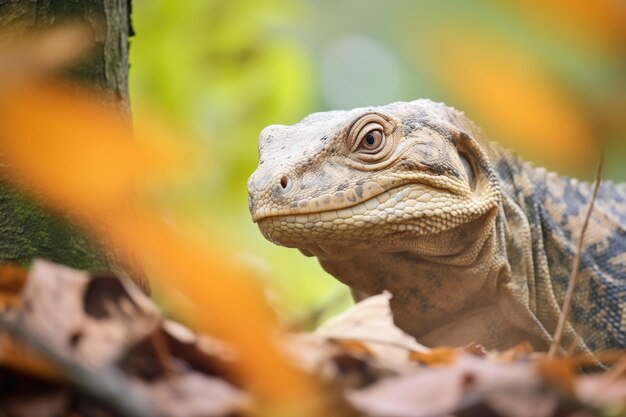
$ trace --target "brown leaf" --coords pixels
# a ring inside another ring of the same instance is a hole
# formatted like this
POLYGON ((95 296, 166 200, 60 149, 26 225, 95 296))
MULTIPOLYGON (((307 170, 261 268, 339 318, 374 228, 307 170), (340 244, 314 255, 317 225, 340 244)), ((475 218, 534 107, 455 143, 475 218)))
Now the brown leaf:
POLYGON ((0 291, 5 292, 11 292, 16 293, 21 291, 27 279, 27 270, 18 266, 9 264, 0 265, 0 291))
POLYGON ((365 343, 361 341, 357 340, 350 340, 346 339, 342 340, 334 339, 330 340, 337 343, 349 353, 353 355, 368 357, 372 357, 372 353, 365 343))
POLYGON ((4 332, 0 336, 0 366, 8 368, 23 374, 28 375, 47 380, 59 381, 63 379, 62 375, 56 367, 40 357, 35 353, 21 344, 4 332))
POLYGON ((489 408, 494 411, 499 415, 510 417, 548 417, 553 416, 559 402, 557 397, 554 393, 535 387, 535 389, 501 390, 491 393, 486 393, 485 401, 489 408))
POLYGON ((356 304, 340 315, 330 320, 315 331, 315 335, 331 340, 347 340, 353 342, 359 342, 382 364, 387 364, 391 366, 403 366, 407 364, 409 352, 429 352, 428 348, 418 343, 415 338, 405 333, 395 325, 389 303, 391 296, 388 292, 368 298, 356 304))
POLYGON ((363 351, 364 346, 357 344, 357 349, 353 352, 343 344, 333 340, 322 338, 313 333, 286 335, 283 345, 296 366, 327 381, 332 383, 334 387, 349 388, 360 388, 368 385, 386 376, 395 375, 395 370, 383 367, 376 358, 370 354, 363 351))
POLYGON ((621 361, 617 362, 609 371, 597 374, 593 374, 583 375, 577 378, 574 384, 574 390, 577 396, 583 401, 588 404, 601 409, 611 408, 620 409, 626 414, 626 356, 624 356, 621 361))
POLYGON ((503 352, 494 352, 491 356, 495 359, 502 361, 512 361, 520 358, 525 357, 534 352, 532 345, 528 342, 523 342, 503 352))
POLYGON ((221 380, 195 372, 190 372, 171 378, 164 378, 148 383, 135 380, 133 385, 141 392, 153 399, 155 406, 166 415, 174 417, 211 416, 230 416, 239 409, 249 406, 250 398, 240 390, 221 380))
POLYGON ((22 308, 16 312, 15 323, 38 337, 41 341, 57 351, 66 353, 82 363, 98 367, 106 365, 117 359, 125 349, 150 334, 161 319, 160 314, 152 303, 133 285, 111 276, 101 276, 90 279, 87 273, 36 259, 31 268, 28 279, 22 294, 22 308))
POLYGON ((418 352, 409 352, 409 359, 432 367, 450 365, 457 359, 459 352, 457 349, 448 347, 438 347, 433 349, 429 352, 424 353, 418 352))
POLYGON ((555 386, 567 392, 572 392, 577 377, 576 372, 576 362, 569 358, 555 358, 553 359, 541 359, 536 362, 536 366, 540 374, 551 383, 555 386))
POLYGON ((149 336, 124 353, 124 357, 119 361, 119 365, 122 370, 134 378, 150 381, 160 379, 175 378, 190 371, 221 379, 234 385, 238 382, 229 370, 235 364, 239 357, 232 347, 218 340, 203 335, 201 336, 195 334, 185 327, 177 323, 166 321, 149 336))
POLYGON ((24 269, 15 265, 5 264, 7 265, 0 265, 0 312, 9 309, 17 307, 20 300, 19 294, 25 284, 27 277, 27 271, 24 269))
POLYGON ((450 368, 443 370, 428 370, 413 373, 394 378, 388 378, 372 386, 359 391, 348 392, 347 397, 352 406, 369 415, 378 415, 400 417, 414 417, 438 415, 444 415, 453 411, 459 406, 463 397, 463 388, 462 383, 464 372, 459 368, 450 368))
POLYGON ((485 402, 489 409, 495 409, 508 412, 499 415, 516 416, 545 416, 544 411, 550 411, 554 401, 554 393, 542 392, 543 385, 536 371, 525 363, 500 363, 490 361, 470 355, 459 355, 458 359, 453 365, 437 368, 420 368, 408 374, 384 380, 362 390, 349 392, 346 396, 353 406, 368 415, 379 415, 399 417, 413 417, 451 414, 459 410, 485 402), (497 399, 501 398, 519 398, 518 402, 508 405, 497 399), (524 414, 524 405, 536 414, 524 414))

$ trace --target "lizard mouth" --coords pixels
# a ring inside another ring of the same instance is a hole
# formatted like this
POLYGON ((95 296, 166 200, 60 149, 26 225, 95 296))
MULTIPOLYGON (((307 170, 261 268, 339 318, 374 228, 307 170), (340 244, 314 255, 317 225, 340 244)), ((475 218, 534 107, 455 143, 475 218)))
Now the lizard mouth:
POLYGON ((394 184, 383 186, 375 182, 371 182, 364 184, 360 184, 349 190, 337 192, 333 194, 327 193, 309 199, 292 202, 288 207, 278 208, 260 207, 252 213, 252 218, 254 222, 258 222, 264 219, 273 217, 298 216, 305 216, 313 214, 319 214, 323 212, 334 212, 364 204, 368 201, 386 192, 388 189, 393 188, 394 184))
POLYGON ((252 216, 254 223, 265 223, 269 221, 287 224, 301 225, 305 227, 320 227, 327 223, 353 225, 359 226, 363 223, 377 223, 383 221, 387 222, 407 218, 411 218, 444 213, 444 203, 450 196, 450 190, 428 184, 411 182, 409 183, 397 183, 387 189, 376 183, 369 184, 360 190, 364 198, 351 202, 349 196, 340 200, 337 196, 333 205, 333 198, 329 195, 325 195, 309 200, 305 204, 301 202, 296 208, 265 210, 255 211, 252 216))

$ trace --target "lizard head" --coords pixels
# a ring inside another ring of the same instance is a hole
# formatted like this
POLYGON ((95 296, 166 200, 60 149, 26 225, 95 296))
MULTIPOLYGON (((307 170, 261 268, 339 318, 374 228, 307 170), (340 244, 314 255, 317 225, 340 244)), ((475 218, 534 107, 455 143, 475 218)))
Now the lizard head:
POLYGON ((395 103, 385 106, 316 113, 291 126, 273 125, 262 130, 259 142, 260 164, 248 181, 249 207, 252 217, 266 238, 278 244, 315 253, 324 248, 371 246, 372 243, 389 241, 390 235, 401 238, 433 235, 475 220, 498 205, 500 193, 494 173, 479 142, 480 131, 461 113, 444 105, 424 100, 408 103, 395 103))

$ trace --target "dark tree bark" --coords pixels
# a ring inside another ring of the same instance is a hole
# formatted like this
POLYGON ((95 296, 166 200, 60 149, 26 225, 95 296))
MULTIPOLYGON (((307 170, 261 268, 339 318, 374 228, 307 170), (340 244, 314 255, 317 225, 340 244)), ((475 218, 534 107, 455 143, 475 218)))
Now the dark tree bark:
MULTIPOLYGON (((130 20, 130 0, 0 0, 0 29, 11 28, 20 32, 32 29, 40 29, 66 22, 84 21, 93 28, 96 44, 85 59, 57 76, 76 84, 82 85, 103 93, 106 100, 119 109, 121 113, 129 118, 127 81, 128 71, 128 37, 132 35, 130 20)), ((33 203, 5 182, 0 182, 0 262, 9 262, 28 265, 36 256, 80 269, 107 269, 111 267, 110 256, 105 255, 83 234, 64 220, 46 211, 33 203)), ((36 114, 32 119, 36 123, 36 114)))

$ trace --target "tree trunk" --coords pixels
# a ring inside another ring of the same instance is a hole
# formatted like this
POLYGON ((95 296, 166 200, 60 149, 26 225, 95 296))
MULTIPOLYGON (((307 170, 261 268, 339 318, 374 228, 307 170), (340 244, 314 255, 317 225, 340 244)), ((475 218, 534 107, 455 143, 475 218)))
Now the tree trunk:
MULTIPOLYGON (((129 119, 127 79, 128 73, 128 37, 132 35, 130 20, 130 0, 0 0, 0 31, 9 27, 20 32, 35 28, 39 29, 69 21, 84 21, 94 29, 96 44, 90 54, 77 65, 57 76, 76 84, 83 85, 100 92, 129 119)), ((108 257, 102 254, 88 238, 62 219, 47 212, 33 203, 5 182, 0 182, 0 262, 9 262, 27 265, 36 257, 82 269, 107 269, 111 266, 108 257)))

